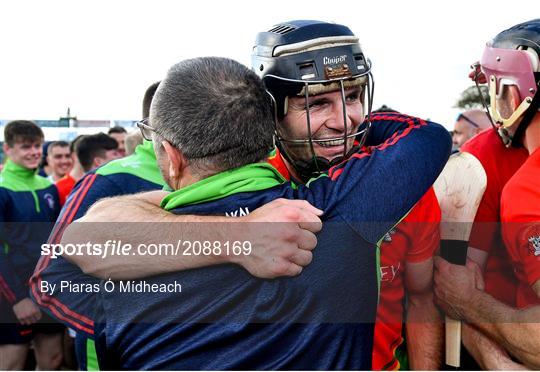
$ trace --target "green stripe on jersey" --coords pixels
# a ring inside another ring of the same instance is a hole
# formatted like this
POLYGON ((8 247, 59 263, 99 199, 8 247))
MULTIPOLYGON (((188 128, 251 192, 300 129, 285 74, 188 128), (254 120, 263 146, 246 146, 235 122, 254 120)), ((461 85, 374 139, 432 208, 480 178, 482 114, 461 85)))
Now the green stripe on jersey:
POLYGON ((100 371, 95 344, 94 340, 88 338, 86 343, 87 369, 89 371, 100 371))

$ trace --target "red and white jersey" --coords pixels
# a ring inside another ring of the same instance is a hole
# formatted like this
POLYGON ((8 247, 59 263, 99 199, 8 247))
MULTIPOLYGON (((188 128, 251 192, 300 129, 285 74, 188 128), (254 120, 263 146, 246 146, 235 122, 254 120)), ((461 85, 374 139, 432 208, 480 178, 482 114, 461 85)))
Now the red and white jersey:
POLYGON ((476 215, 469 242, 470 246, 489 253, 484 274, 486 292, 501 301, 511 306, 515 305, 515 295, 517 288, 517 281, 514 274, 512 265, 502 241, 500 226, 500 200, 503 188, 508 181, 520 167, 529 155, 524 149, 506 148, 498 135, 493 129, 489 128, 483 131, 465 143, 461 148, 461 152, 467 152, 473 155, 480 161, 487 175, 487 186, 476 215))
POLYGON ((509 254, 513 262, 519 283, 516 298, 516 306, 520 308, 540 304, 540 299, 531 287, 540 279, 540 148, 528 158, 522 166, 508 182, 502 193, 501 202, 501 217, 503 224, 503 237, 509 254))

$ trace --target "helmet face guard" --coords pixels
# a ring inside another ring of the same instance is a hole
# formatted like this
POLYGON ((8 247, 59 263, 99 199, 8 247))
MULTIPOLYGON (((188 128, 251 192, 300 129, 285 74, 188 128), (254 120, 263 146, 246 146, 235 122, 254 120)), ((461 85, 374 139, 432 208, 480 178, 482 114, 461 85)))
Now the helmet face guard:
POLYGON ((501 134, 508 136, 516 130, 509 130, 509 128, 514 127, 518 120, 530 106, 533 98, 536 92, 536 83, 530 58, 527 52, 520 50, 516 50, 492 48, 488 46, 485 49, 481 62, 482 70, 486 76, 489 88, 490 102, 490 114, 501 134), (500 99, 504 90, 506 85, 515 85, 519 92, 522 101, 509 118, 505 118, 500 114, 497 103, 497 99, 500 99))
MULTIPOLYGON (((372 105, 373 80, 370 73, 367 77, 363 77, 361 85, 353 86, 362 88, 360 100, 363 107, 366 107, 367 117, 363 122, 353 123, 352 129, 348 124, 348 114, 346 92, 348 80, 340 79, 332 81, 332 88, 337 84, 340 94, 343 116, 337 120, 342 120, 343 124, 343 135, 321 139, 314 139, 312 130, 310 109, 309 104, 311 87, 323 84, 318 82, 310 83, 305 82, 303 90, 304 106, 307 130, 307 138, 288 138, 283 133, 283 124, 278 119, 278 115, 276 111, 276 125, 275 136, 277 145, 288 161, 297 171, 300 177, 304 181, 324 173, 332 166, 340 163, 346 159, 360 147, 362 147, 366 139, 370 125, 370 117, 372 105), (315 145, 330 142, 332 141, 338 141, 343 143, 343 150, 340 156, 329 159, 316 155, 315 145), (308 147, 310 155, 309 159, 301 159, 291 155, 295 153, 294 149, 300 147, 308 147)), ((358 78, 352 81, 358 81, 358 78)), ((330 92, 335 91, 333 88, 330 92)))
POLYGON ((284 25, 294 28, 282 36, 273 35, 269 32, 259 34, 252 59, 253 68, 263 80, 274 103, 276 127, 275 133, 277 146, 290 164, 294 167, 301 179, 305 181, 326 172, 331 166, 339 163, 352 154, 354 138, 358 140, 360 146, 364 144, 370 125, 369 119, 373 100, 374 84, 369 61, 364 58, 358 40, 350 30, 344 26, 313 21, 294 21, 284 25), (310 96, 340 91, 343 116, 343 135, 333 138, 313 139, 309 102, 310 96), (282 120, 287 114, 289 97, 304 97, 308 138, 289 138, 283 133, 282 120), (348 127, 347 120, 346 90, 352 87, 362 89, 361 101, 368 118, 363 123, 353 123, 358 128, 354 132, 348 127), (331 141, 344 141, 342 155, 331 159, 327 159, 316 155, 315 144, 331 141), (295 146, 304 146, 309 149, 310 159, 299 159, 291 149, 295 146))

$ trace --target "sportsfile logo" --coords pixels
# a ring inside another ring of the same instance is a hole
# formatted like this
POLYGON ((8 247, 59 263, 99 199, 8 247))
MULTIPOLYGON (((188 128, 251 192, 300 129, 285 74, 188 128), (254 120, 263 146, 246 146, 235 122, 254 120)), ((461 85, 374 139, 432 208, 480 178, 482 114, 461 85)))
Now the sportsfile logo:
POLYGON ((537 257, 540 256, 540 236, 533 236, 528 238, 529 246, 529 253, 537 257))
POLYGON ((340 56, 328 57, 324 57, 323 60, 323 64, 326 65, 332 64, 332 65, 341 63, 345 61, 347 56, 346 55, 342 55, 340 56))

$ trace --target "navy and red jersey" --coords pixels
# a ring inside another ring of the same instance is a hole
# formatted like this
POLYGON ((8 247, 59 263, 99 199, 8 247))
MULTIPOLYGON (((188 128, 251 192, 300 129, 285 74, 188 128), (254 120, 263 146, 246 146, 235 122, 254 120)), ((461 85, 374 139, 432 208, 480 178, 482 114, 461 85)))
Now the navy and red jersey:
MULTIPOLYGON (((414 207, 401 223, 386 234, 380 245, 380 293, 374 339, 372 370, 395 370, 400 368, 400 362, 396 355, 396 350, 403 342, 402 333, 405 295, 404 280, 405 267, 407 263, 419 263, 433 257, 439 246, 440 237, 439 228, 439 223, 441 219, 441 211, 434 192, 432 187, 414 207)), ((290 179, 290 174, 278 149, 268 158, 269 163, 275 167, 286 179, 290 179)), ((377 125, 377 116, 372 125, 377 125)), ((372 137, 368 139, 368 143, 373 141, 372 137)))
POLYGON ((50 181, 36 174, 34 170, 25 168, 8 160, 0 174, 0 301, 7 300, 9 304, 14 304, 25 298, 29 297, 27 283, 40 256, 41 244, 45 243, 60 209, 57 189, 50 181))
MULTIPOLYGON (((141 145, 137 146, 135 153, 127 157, 112 161, 88 173, 75 185, 62 209, 59 217, 49 238, 49 243, 59 243, 66 227, 75 220, 83 216, 92 205, 102 198, 162 189, 164 182, 156 165, 156 160, 151 141, 146 141, 141 145)), ((59 287, 62 280, 70 281, 74 283, 90 285, 99 285, 100 280, 84 274, 78 267, 62 257, 53 259, 49 256, 42 256, 30 281, 31 287, 31 295, 40 306, 54 317, 76 331, 86 334, 93 326, 93 318, 89 317, 87 313, 93 313, 94 302, 85 302, 83 296, 76 296, 70 299, 77 302, 77 306, 74 302, 68 304, 63 297, 50 296, 40 291, 41 282, 46 281, 59 287), (84 311, 75 311, 71 309, 85 307, 84 311)), ((85 358, 79 358, 80 369, 87 367, 85 358)))
POLYGON ((540 298, 532 288, 540 279, 540 150, 536 150, 529 157, 522 166, 508 182, 503 190, 501 201, 501 219, 503 223, 503 238, 510 256, 512 260, 519 283, 516 295, 516 306, 520 308, 536 305, 540 305, 540 298))
MULTIPOLYGON (((308 187, 292 187, 290 183, 280 184, 284 180, 275 169, 265 164, 256 164, 210 177, 169 195, 165 208, 181 214, 230 215, 239 210, 251 211, 277 198, 304 199, 325 211, 324 222, 312 263, 298 277, 267 280, 255 278, 237 265, 223 265, 158 276, 144 281, 147 286, 181 283, 182 293, 139 292, 125 289, 126 283, 117 281, 114 292, 100 291, 92 332, 103 368, 156 369, 370 369, 378 294, 378 242, 412 207, 429 188, 443 167, 450 152, 450 139, 446 130, 440 126, 401 115, 377 116, 377 126, 388 135, 382 144, 352 156, 350 160, 331 169, 328 175, 311 181, 308 187), (249 188, 256 185, 267 185, 254 191, 249 188), (221 196, 207 195, 212 189, 221 196), (223 197, 222 190, 229 190, 229 194, 223 197), (248 178, 254 182, 239 182, 248 178)), ((86 302, 94 300, 86 297, 73 302, 86 302)), ((71 296, 97 296, 83 293, 71 296)))
POLYGON ((528 154, 524 148, 505 148, 499 136, 493 129, 489 128, 483 131, 468 141, 461 147, 461 151, 470 153, 478 159, 486 172, 487 180, 487 186, 477 211, 468 246, 479 249, 488 253, 484 275, 486 292, 495 298, 511 306, 515 305, 515 295, 517 287, 517 281, 515 277, 513 267, 501 237, 500 221, 500 202, 503 189, 505 185, 527 158, 528 154))

